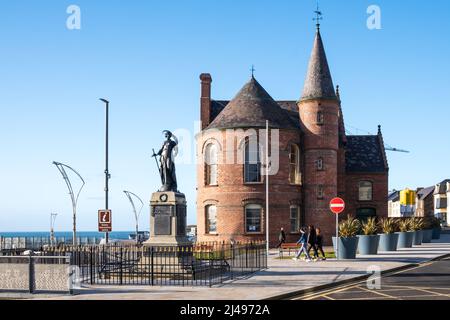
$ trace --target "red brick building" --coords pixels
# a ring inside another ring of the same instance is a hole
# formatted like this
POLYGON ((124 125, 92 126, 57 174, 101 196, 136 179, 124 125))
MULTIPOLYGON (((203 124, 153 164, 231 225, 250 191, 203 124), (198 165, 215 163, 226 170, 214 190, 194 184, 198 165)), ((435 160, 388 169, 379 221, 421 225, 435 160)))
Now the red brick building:
POLYGON ((298 227, 312 224, 321 228, 329 244, 335 229, 335 218, 329 209, 329 201, 337 195, 346 200, 346 213, 363 219, 369 216, 387 216, 388 167, 381 130, 374 136, 346 136, 345 128, 338 87, 334 87, 319 28, 316 34, 302 95, 298 101, 274 101, 253 76, 250 80, 230 102, 211 99, 211 74, 201 74, 201 110, 202 132, 197 136, 198 178, 197 210, 198 240, 207 241, 265 239, 266 221, 265 170, 265 127, 268 120, 270 141, 269 212, 269 236, 271 246, 277 244, 280 227, 284 228, 289 242, 298 240, 298 227))

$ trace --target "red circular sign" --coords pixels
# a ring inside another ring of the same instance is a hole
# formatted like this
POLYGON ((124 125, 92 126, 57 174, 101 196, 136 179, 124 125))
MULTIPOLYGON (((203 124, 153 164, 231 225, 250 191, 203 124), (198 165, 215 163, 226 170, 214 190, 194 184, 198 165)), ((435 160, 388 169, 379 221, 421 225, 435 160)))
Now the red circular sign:
POLYGON ((345 201, 342 199, 338 197, 334 198, 330 201, 330 209, 333 213, 338 214, 342 213, 345 209, 345 201))

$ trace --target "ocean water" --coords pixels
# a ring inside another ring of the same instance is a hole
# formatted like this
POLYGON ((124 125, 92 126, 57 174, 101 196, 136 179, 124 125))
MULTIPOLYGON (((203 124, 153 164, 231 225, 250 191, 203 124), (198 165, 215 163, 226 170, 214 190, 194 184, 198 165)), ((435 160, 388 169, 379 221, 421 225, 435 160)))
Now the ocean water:
MULTIPOLYGON (((10 237, 24 237, 29 238, 50 237, 50 232, 0 232, 0 236, 9 238, 10 237)), ((103 233, 92 231, 94 232, 84 231, 77 232, 77 238, 104 238, 105 234, 103 233)), ((109 233, 110 239, 128 239, 129 234, 134 234, 134 231, 118 231, 109 233)), ((68 238, 72 238, 72 232, 55 232, 55 237, 59 238, 61 237, 68 238)))

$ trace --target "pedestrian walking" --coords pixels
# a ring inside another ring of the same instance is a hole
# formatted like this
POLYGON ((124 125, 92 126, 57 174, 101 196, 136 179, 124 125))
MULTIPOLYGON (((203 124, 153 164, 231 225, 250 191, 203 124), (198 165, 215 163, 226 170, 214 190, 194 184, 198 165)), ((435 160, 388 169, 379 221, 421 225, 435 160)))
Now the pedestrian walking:
POLYGON ((306 261, 311 263, 311 259, 309 254, 306 248, 307 246, 307 236, 305 230, 302 228, 299 230, 301 235, 299 241, 298 239, 297 244, 300 244, 300 248, 293 260, 298 260, 301 256, 302 253, 304 253, 306 257, 306 261))
POLYGON ((283 227, 281 227, 278 239, 279 241, 278 246, 277 244, 276 248, 281 248, 281 245, 286 242, 286 235, 283 227))
POLYGON ((310 254, 311 249, 313 249, 314 253, 314 259, 318 260, 318 253, 316 247, 316 231, 313 225, 310 225, 308 228, 307 247, 307 251, 309 256, 310 254))
POLYGON ((321 232, 320 228, 316 228, 316 252, 320 252, 322 256, 322 260, 326 260, 326 258, 325 254, 323 250, 323 236, 321 232))

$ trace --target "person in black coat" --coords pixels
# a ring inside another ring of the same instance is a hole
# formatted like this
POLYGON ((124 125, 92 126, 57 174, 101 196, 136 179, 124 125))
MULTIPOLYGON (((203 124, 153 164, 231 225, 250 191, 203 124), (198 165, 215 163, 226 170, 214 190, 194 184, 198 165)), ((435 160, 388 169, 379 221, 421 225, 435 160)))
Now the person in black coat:
POLYGON ((281 227, 279 235, 279 242, 276 248, 280 248, 282 244, 286 242, 286 235, 283 227, 281 227))
POLYGON ((307 245, 308 243, 307 251, 309 255, 312 248, 314 252, 314 258, 317 259, 318 257, 318 253, 316 247, 316 243, 317 239, 316 235, 316 231, 313 225, 310 225, 308 228, 308 234, 307 245))
POLYGON ((322 255, 322 260, 326 260, 326 258, 325 254, 323 250, 323 236, 321 232, 320 228, 316 228, 316 252, 320 251, 320 252, 322 255))

